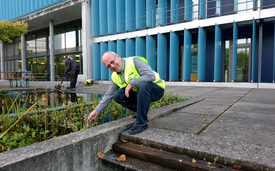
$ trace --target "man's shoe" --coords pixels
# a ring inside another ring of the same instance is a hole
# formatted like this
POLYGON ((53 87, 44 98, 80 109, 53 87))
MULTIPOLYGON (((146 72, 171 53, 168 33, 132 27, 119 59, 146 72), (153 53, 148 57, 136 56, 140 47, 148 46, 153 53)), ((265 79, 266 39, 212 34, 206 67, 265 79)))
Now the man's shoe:
POLYGON ((136 126, 134 125, 129 131, 128 130, 129 134, 133 135, 141 133, 148 128, 148 125, 147 124, 143 126, 136 126))
POLYGON ((131 118, 136 119, 137 117, 137 115, 135 114, 131 116, 133 117, 131 118))

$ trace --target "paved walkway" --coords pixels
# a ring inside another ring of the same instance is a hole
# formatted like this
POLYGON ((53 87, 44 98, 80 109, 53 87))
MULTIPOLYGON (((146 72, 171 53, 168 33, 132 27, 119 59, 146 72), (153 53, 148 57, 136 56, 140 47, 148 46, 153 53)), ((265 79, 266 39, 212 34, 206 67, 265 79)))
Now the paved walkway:
MULTIPOLYGON (((173 148, 184 151, 193 155, 196 154, 198 158, 215 156, 219 156, 219 160, 228 165, 238 164, 245 170, 275 170, 275 89, 240 88, 222 87, 199 87, 177 86, 166 86, 166 92, 185 97, 200 98, 204 98, 204 100, 174 112, 168 115, 151 120, 148 124, 149 128, 141 134, 135 135, 130 135, 126 132, 122 133, 122 137, 139 138, 142 143, 149 145, 153 143, 158 144, 165 145, 169 148, 173 148)), ((76 90, 85 91, 106 92, 108 89, 108 84, 100 84, 91 86, 77 85, 76 90)), ((58 83, 32 82, 30 88, 53 88, 58 83)), ((10 89, 8 82, 0 81, 0 90, 5 89, 10 89)), ((69 83, 63 83, 64 86, 69 83)))

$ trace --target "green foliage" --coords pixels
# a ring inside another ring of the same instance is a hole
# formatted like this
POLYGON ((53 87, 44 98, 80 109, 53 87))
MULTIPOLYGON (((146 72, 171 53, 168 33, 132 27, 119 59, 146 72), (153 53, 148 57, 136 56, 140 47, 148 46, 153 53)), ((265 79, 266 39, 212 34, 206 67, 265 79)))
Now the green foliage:
POLYGON ((27 34, 27 32, 28 24, 24 22, 20 23, 21 22, 16 22, 4 20, 2 21, 0 21, 0 41, 5 42, 12 43, 12 38, 19 37, 23 35, 27 34))
MULTIPOLYGON (((128 116, 133 115, 134 113, 112 100, 110 104, 100 113, 96 120, 87 123, 87 115, 97 106, 101 99, 94 93, 93 98, 87 101, 82 98, 75 102, 67 104, 66 96, 62 89, 60 95, 65 105, 65 109, 60 110, 52 105, 54 104, 49 105, 49 102, 54 101, 54 103, 58 103, 57 98, 59 94, 54 94, 53 100, 49 98, 51 97, 46 91, 46 98, 42 100, 44 105, 39 103, 36 90, 31 93, 35 95, 31 96, 27 95, 24 100, 19 94, 16 98, 5 97, 4 102, 5 106, 2 107, 9 109, 3 111, 0 115, 0 152, 2 152, 29 145, 33 143, 39 142, 81 130, 83 131, 90 127, 94 126, 115 120, 128 116), (26 108, 33 109, 30 114, 27 114, 29 110, 25 112, 26 108), (32 105, 31 108, 27 105, 32 105), (10 107, 7 106, 11 103, 10 107), (26 104, 27 100, 29 104, 26 104)), ((185 100, 185 99, 177 96, 173 96, 170 94, 165 94, 159 101, 151 103, 150 109, 157 108, 177 102, 185 100)))

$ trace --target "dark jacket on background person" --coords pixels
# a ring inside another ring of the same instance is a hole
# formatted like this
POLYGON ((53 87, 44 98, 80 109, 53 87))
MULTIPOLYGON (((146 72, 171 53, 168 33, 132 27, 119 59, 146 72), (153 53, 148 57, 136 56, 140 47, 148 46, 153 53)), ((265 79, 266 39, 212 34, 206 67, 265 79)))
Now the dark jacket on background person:
POLYGON ((71 74, 76 73, 77 70, 79 73, 80 68, 79 64, 74 60, 72 60, 69 58, 67 58, 65 63, 66 67, 64 75, 66 75, 70 70, 71 72, 71 74))

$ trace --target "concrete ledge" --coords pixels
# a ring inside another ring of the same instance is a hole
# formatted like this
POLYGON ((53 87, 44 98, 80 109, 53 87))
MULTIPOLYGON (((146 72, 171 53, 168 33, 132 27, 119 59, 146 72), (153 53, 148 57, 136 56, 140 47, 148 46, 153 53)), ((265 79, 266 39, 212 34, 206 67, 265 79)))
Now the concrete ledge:
MULTIPOLYGON (((131 117, 127 117, 94 127, 88 129, 84 131, 80 131, 45 141, 16 149, 6 152, 0 154, 0 170, 3 171, 18 170, 22 171, 37 170, 100 170, 100 162, 97 156, 98 152, 102 151, 106 152, 110 150, 112 146, 119 138, 119 134, 125 130, 130 128, 135 121, 131 117)), ((161 108, 150 110, 148 115, 151 120, 160 116, 165 115, 185 106, 193 104, 203 99, 191 99, 185 101, 170 105, 161 108)))

